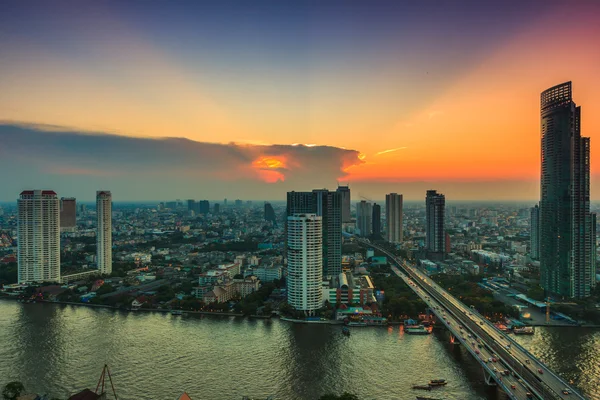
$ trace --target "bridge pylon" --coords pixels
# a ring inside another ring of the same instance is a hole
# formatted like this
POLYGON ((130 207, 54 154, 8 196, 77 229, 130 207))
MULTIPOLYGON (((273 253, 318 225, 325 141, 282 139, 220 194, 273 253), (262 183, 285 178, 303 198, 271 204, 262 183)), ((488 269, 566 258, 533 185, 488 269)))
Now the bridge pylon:
POLYGON ((482 367, 484 378, 485 383, 489 386, 496 386, 497 384, 492 375, 483 367, 482 367))

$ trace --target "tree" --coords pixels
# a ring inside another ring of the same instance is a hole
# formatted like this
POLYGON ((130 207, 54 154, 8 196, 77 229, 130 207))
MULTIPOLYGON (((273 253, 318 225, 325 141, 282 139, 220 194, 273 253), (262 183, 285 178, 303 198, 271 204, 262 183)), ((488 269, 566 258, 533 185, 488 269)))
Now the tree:
POLYGON ((24 386, 21 382, 17 381, 13 381, 13 382, 8 383, 4 388, 2 392, 3 398, 5 400, 16 400, 21 394, 25 390, 24 386))

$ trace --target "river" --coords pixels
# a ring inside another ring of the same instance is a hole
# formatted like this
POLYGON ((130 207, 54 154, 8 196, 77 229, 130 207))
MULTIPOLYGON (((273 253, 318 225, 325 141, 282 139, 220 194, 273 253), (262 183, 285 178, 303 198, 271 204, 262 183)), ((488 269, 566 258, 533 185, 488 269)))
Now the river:
MULTIPOLYGON (((508 398, 502 392, 484 384, 481 369, 460 346, 450 344, 446 332, 441 331, 429 336, 411 336, 401 333, 399 328, 353 328, 350 337, 342 336, 340 326, 292 324, 277 320, 270 321, 225 317, 176 316, 156 313, 130 313, 113 310, 51 304, 24 304, 0 300, 0 386, 15 379, 23 382, 28 390, 64 398, 86 387, 94 390, 104 364, 109 364, 119 399, 142 399, 175 400, 185 389, 194 400, 240 400, 243 395, 262 397, 273 395, 279 400, 312 400, 327 392, 341 393, 345 391, 357 394, 361 400, 414 399, 417 393, 409 388, 413 383, 426 383, 429 379, 446 378, 450 383, 430 396, 456 400, 495 399, 502 400, 508 398)), ((521 343, 546 361, 554 369, 575 383, 589 398, 600 399, 600 331, 588 329, 540 328, 533 337, 518 337, 521 343)))

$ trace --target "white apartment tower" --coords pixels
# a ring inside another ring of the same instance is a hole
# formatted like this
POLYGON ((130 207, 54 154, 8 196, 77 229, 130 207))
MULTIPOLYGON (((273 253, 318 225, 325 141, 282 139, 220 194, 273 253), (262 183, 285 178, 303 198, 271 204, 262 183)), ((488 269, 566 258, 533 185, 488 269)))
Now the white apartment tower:
POLYGON ((96 196, 97 228, 97 232, 96 236, 97 240, 97 267, 101 274, 110 274, 112 271, 112 196, 110 191, 97 191, 96 196))
POLYGON ((18 211, 18 283, 24 283, 54 281, 58 282, 60 278, 60 237, 59 200, 56 193, 50 190, 27 190, 20 193, 20 197, 17 201, 18 211))
POLYGON ((389 243, 399 243, 403 241, 403 194, 391 193, 386 195, 386 238, 389 243))
POLYGON ((304 311, 306 315, 313 315, 314 311, 322 307, 322 289, 321 289, 323 273, 322 242, 322 217, 312 214, 295 214, 287 217, 287 248, 288 270, 287 282, 288 294, 288 303, 297 310, 304 311))

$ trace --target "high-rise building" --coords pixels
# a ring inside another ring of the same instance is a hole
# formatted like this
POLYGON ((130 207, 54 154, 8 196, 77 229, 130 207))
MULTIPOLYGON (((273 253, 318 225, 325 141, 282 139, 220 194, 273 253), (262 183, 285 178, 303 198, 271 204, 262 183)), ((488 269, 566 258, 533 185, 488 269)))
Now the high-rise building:
POLYGON ((18 234, 18 283, 24 283, 54 281, 60 281, 60 235, 59 200, 56 193, 50 190, 27 190, 22 192, 17 202, 18 212, 17 230, 18 234))
POLYGON ((322 306, 322 291, 321 287, 323 278, 322 237, 322 218, 314 214, 295 214, 287 217, 287 252, 288 266, 287 285, 288 303, 297 310, 304 311, 307 315, 311 315, 322 306))
POLYGON ((359 232, 359 236, 363 237, 367 237, 371 234, 372 224, 372 203, 363 200, 356 205, 357 209, 356 213, 357 217, 356 221, 356 225, 359 232))
POLYGON ((342 228, 341 215, 342 211, 341 200, 341 194, 337 192, 333 192, 326 189, 318 189, 311 192, 287 192, 287 215, 302 214, 315 214, 322 217, 322 224, 323 276, 339 276, 341 269, 342 228))
POLYGON ((76 198, 67 198, 63 197, 60 201, 60 231, 73 231, 76 227, 76 198))
POLYGON ((378 236, 380 236, 381 232, 381 208, 379 204, 374 203, 372 209, 372 231, 373 235, 378 236))
POLYGON ((540 220, 539 222, 540 214, 540 210, 538 205, 536 205, 530 209, 530 255, 532 259, 538 260, 540 256, 540 237, 539 233, 540 227, 540 220))
POLYGON ((571 81, 547 89, 541 93, 541 196, 539 208, 540 258, 541 286, 549 293, 574 298, 588 297, 595 282, 595 254, 591 251, 595 245, 595 237, 592 237, 594 216, 590 212, 590 138, 581 137, 581 107, 576 106, 572 98, 571 81))
POLYGON ((235 202, 235 207, 240 208, 243 206, 243 201, 239 199, 236 199, 235 202))
POLYGON ((188 199, 187 202, 187 207, 188 211, 192 211, 197 212, 197 206, 196 201, 192 199, 188 199))
POLYGON ((267 202, 265 202, 264 207, 264 220, 272 222, 276 222, 276 219, 275 212, 271 204, 267 202))
POLYGON ((215 215, 220 213, 220 205, 219 203, 215 203, 213 206, 213 212, 215 215))
POLYGON ((96 191, 96 203, 97 225, 96 241, 97 245, 97 267, 100 273, 105 274, 112 274, 112 196, 110 191, 96 191))
POLYGON ((200 202, 199 200, 198 211, 199 213, 205 215, 210 213, 210 204, 208 200, 201 200, 200 202))
POLYGON ((399 243, 403 241, 403 194, 391 193, 386 195, 386 241, 393 243, 399 243))
POLYGON ((340 193, 341 197, 342 211, 342 223, 348 223, 352 221, 351 216, 351 194, 349 186, 338 186, 336 191, 340 193))
POLYGON ((331 276, 338 276, 342 271, 341 267, 342 259, 342 211, 341 194, 336 192, 329 191, 325 189, 313 190, 315 209, 316 216, 322 216, 322 227, 323 231, 322 235, 323 251, 323 275, 328 277, 331 276))
POLYGON ((443 194, 439 194, 436 190, 428 190, 426 196, 426 247, 428 251, 435 253, 439 253, 443 254, 445 251, 445 231, 444 227, 445 207, 445 197, 443 194))

